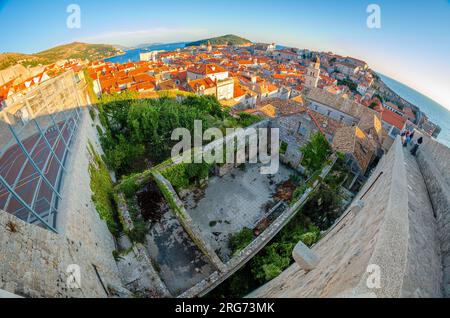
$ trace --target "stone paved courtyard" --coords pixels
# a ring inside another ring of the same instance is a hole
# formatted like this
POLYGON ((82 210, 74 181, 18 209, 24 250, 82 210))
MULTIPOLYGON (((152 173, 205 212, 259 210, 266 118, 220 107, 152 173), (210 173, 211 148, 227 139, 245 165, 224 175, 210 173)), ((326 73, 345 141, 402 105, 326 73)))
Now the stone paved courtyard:
POLYGON ((290 175, 295 172, 282 164, 277 174, 273 175, 264 175, 260 174, 260 164, 246 164, 245 168, 239 167, 222 177, 215 176, 210 178, 207 187, 198 199, 195 193, 190 193, 185 200, 186 208, 193 221, 198 225, 203 236, 212 246, 223 261, 229 260, 231 256, 231 252, 229 248, 229 239, 231 235, 240 231, 245 227, 252 229, 256 224, 264 215, 264 206, 273 200, 272 196, 275 192, 278 184, 289 179, 290 175))
POLYGON ((214 267, 210 264, 208 260, 196 246, 184 230, 171 210, 167 210, 158 223, 153 224, 147 236, 147 248, 153 264, 155 265, 159 275, 166 285, 172 295, 177 296, 214 272, 214 267))

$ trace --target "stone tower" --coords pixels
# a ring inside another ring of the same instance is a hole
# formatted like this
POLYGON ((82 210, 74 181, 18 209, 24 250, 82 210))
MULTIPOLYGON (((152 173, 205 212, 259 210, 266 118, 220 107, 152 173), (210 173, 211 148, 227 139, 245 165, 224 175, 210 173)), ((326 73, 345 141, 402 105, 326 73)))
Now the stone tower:
POLYGON ((320 73, 320 61, 319 57, 315 57, 311 62, 309 66, 306 68, 305 77, 305 87, 308 88, 313 88, 317 87, 318 82, 320 73))
POLYGON ((209 53, 212 52, 212 48, 213 49, 211 44, 209 40, 207 46, 207 50, 209 53))

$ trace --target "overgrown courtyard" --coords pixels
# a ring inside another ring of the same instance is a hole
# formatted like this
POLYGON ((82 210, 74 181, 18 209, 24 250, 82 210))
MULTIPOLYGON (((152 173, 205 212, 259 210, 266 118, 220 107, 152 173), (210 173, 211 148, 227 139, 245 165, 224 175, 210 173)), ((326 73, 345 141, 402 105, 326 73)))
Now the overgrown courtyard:
POLYGON ((214 97, 186 97, 181 100, 166 98, 154 100, 140 100, 132 93, 101 97, 98 106, 98 114, 101 125, 97 126, 104 154, 103 158, 96 154, 91 168, 93 199, 102 218, 106 220, 112 233, 118 238, 123 231, 123 221, 117 215, 117 193, 123 193, 134 225, 133 231, 127 233, 133 243, 144 243, 161 276, 168 282, 173 293, 177 294, 211 273, 213 269, 177 221, 179 217, 170 202, 165 202, 158 186, 151 181, 151 169, 158 165, 167 166, 160 171, 180 195, 186 189, 192 193, 185 198, 185 203, 191 217, 200 227, 206 240, 212 242, 216 251, 224 261, 237 254, 255 239, 277 217, 276 204, 281 203, 280 211, 297 201, 315 181, 320 184, 295 216, 268 244, 241 269, 208 295, 208 297, 242 297, 258 287, 276 277, 293 263, 292 250, 300 240, 310 247, 321 238, 321 234, 331 226, 343 211, 344 202, 341 191, 342 185, 350 176, 340 155, 332 170, 324 180, 320 180, 319 173, 324 166, 330 163, 331 147, 321 133, 312 136, 310 142, 301 149, 305 174, 301 176, 282 170, 286 173, 260 180, 245 171, 254 167, 244 164, 228 177, 232 188, 225 190, 222 178, 214 177, 215 165, 204 163, 167 165, 172 147, 177 142, 171 140, 172 130, 181 127, 186 128, 193 134, 195 120, 203 120, 203 130, 218 126, 223 132, 227 128, 246 127, 262 119, 258 117, 246 114, 234 115, 223 109, 214 97), (253 192, 266 180, 270 190, 259 202, 253 192), (240 204, 232 194, 235 189, 250 206, 240 204), (120 182, 114 187, 107 169, 114 172, 120 182), (226 204, 228 199, 236 201, 238 212, 230 214, 233 204, 226 204), (238 188, 246 182, 236 177, 248 175, 248 189, 238 188), (175 265, 183 269, 185 274, 177 277, 175 265), (246 220, 238 209, 243 209, 250 214, 246 220), (204 181, 211 177, 210 183, 204 190, 204 181), (177 279, 185 280, 187 284, 176 284, 177 279), (212 193, 215 182, 218 182, 216 194, 212 193), (192 264, 186 271, 183 261, 192 264), (103 181, 107 187, 101 190, 103 181))

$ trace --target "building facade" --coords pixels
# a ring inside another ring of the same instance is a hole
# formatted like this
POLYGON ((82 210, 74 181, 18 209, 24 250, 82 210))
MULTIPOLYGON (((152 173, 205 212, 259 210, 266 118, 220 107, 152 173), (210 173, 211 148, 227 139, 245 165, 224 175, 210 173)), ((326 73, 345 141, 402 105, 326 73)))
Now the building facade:
POLYGON ((320 61, 319 57, 316 57, 315 59, 311 61, 310 65, 306 68, 305 77, 305 87, 309 88, 313 88, 317 87, 320 75, 320 61))

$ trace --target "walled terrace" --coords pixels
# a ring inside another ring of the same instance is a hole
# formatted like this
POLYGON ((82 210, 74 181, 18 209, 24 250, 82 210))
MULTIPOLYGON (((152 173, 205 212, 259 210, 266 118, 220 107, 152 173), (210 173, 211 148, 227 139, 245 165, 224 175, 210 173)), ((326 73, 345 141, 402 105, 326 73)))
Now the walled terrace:
MULTIPOLYGON (((246 163, 238 167, 232 167, 225 175, 214 175, 210 177, 203 187, 188 192, 183 202, 189 215, 198 226, 203 238, 211 243, 213 248, 221 260, 227 262, 233 256, 230 247, 230 238, 245 228, 256 231, 258 227, 263 226, 278 216, 285 209, 287 202, 281 198, 277 197, 277 191, 283 191, 285 186, 287 192, 295 190, 295 185, 290 180, 291 175, 297 175, 296 171, 281 164, 278 172, 274 175, 264 175, 260 173, 261 164, 246 163)), ((285 193, 288 197, 292 195, 285 193)))
MULTIPOLYGON (((147 273, 140 274, 135 272, 136 264, 127 267, 123 261, 119 261, 119 268, 124 269, 126 280, 125 286, 132 290, 144 292, 151 289, 156 295, 149 294, 145 296, 155 296, 164 297, 177 295, 209 276, 215 269, 213 264, 192 239, 182 225, 174 210, 169 205, 153 179, 148 179, 134 197, 123 198, 122 208, 133 211, 133 219, 142 219, 138 222, 144 223, 146 228, 145 236, 138 245, 141 254, 145 254, 145 259, 138 261, 142 265, 148 268, 147 273), (146 279, 150 272, 153 281, 146 279), (141 281, 136 284, 137 277, 141 281)), ((126 252, 127 261, 136 258, 126 252)), ((122 250, 129 248, 126 242, 122 243, 122 250)), ((133 227, 133 221, 130 216, 129 226, 133 227)), ((127 231, 129 234, 133 229, 127 231)))

